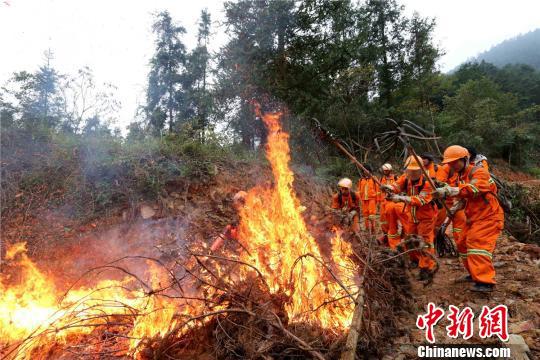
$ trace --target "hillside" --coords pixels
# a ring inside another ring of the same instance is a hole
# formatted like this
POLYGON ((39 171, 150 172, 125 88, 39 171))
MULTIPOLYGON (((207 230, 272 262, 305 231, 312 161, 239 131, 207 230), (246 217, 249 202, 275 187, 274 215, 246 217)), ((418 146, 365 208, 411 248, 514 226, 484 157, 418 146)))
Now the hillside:
POLYGON ((504 41, 494 46, 490 49, 476 56, 473 60, 479 62, 483 61, 494 64, 499 67, 509 64, 526 64, 540 71, 540 28, 504 41))
MULTIPOLYGON (((125 340, 133 335, 143 319, 147 324, 136 358, 143 359, 170 358, 225 359, 243 357, 283 358, 290 357, 336 359, 345 339, 338 328, 325 329, 291 321, 285 313, 282 295, 270 296, 255 285, 254 279, 239 281, 235 276, 245 253, 265 249, 258 257, 266 260, 277 249, 287 255, 286 247, 264 236, 264 243, 228 241, 220 251, 208 251, 212 241, 228 223, 234 223, 236 216, 231 205, 233 195, 243 188, 255 197, 249 206, 271 203, 273 191, 280 188, 282 171, 264 164, 228 160, 216 163, 216 171, 201 182, 183 174, 165 183, 157 199, 140 200, 130 204, 111 202, 107 211, 89 221, 73 219, 66 210, 64 193, 46 191, 46 185, 40 185, 21 194, 5 216, 1 236, 7 243, 14 244, 23 239, 27 242, 27 253, 21 250, 13 257, 9 255, 4 267, 4 284, 10 284, 9 292, 25 289, 30 299, 40 294, 46 301, 49 290, 57 295, 82 292, 92 290, 95 303, 85 300, 80 304, 117 315, 94 314, 97 326, 86 322, 84 312, 66 315, 53 326, 71 330, 68 343, 42 326, 34 340, 24 341, 22 349, 39 358, 90 359, 98 353, 99 359, 128 359, 125 340), (181 318, 196 319, 197 308, 183 310, 186 305, 173 303, 178 290, 170 281, 171 275, 192 298, 203 297, 207 314, 222 314, 211 321, 201 321, 181 332, 174 325, 181 318), (129 293, 138 282, 150 287, 144 292, 145 305, 129 303, 129 293), (15 286, 18 272, 43 286, 40 287, 15 286), (115 307, 127 307, 135 320, 115 313, 115 307), (114 289, 114 297, 102 303, 100 297, 113 295, 101 291, 108 288, 114 289), (281 325, 273 323, 267 316, 280 316, 281 325), (78 322, 92 331, 75 331, 78 322), (161 266, 171 273, 162 275, 161 266), (175 314, 167 312, 174 305, 175 314), (194 272, 199 266, 206 270, 194 272), (152 279, 157 273, 160 281, 152 279), (189 262, 192 256, 198 263, 189 262)), ((355 256, 364 262, 368 246, 373 252, 364 283, 367 294, 364 327, 357 346, 361 358, 411 359, 416 357, 416 348, 425 343, 424 333, 415 326, 416 315, 423 313, 428 300, 444 307, 449 305, 468 306, 478 315, 483 305, 506 304, 510 312, 509 325, 511 334, 525 341, 532 357, 540 354, 540 344, 537 337, 540 318, 538 283, 540 276, 538 266, 540 248, 533 244, 524 244, 506 235, 500 239, 495 256, 498 285, 493 295, 475 294, 453 281, 464 273, 458 258, 439 258, 440 268, 432 284, 423 284, 417 281, 418 269, 409 268, 407 260, 373 241, 374 236, 362 230, 357 237, 344 232, 342 246, 352 242, 355 256)), ((312 176, 308 169, 294 167, 294 191, 300 203, 295 205, 324 258, 334 246, 333 229, 339 220, 332 215, 327 206, 331 201, 332 184, 312 176)), ((440 344, 501 344, 494 339, 484 341, 476 336, 468 341, 445 339, 444 322, 435 329, 440 344)), ((538 187, 528 175, 511 172, 508 168, 495 166, 496 175, 538 187)), ((279 214, 280 210, 270 205, 266 214, 260 209, 246 216, 252 220, 278 221, 266 216, 279 214)), ((0 341, 0 355, 6 355, 14 348, 0 341)), ((346 259, 337 257, 331 267, 336 272, 346 259)), ((288 226, 280 231, 292 231, 288 226)), ((261 272, 271 280, 262 267, 261 272)))

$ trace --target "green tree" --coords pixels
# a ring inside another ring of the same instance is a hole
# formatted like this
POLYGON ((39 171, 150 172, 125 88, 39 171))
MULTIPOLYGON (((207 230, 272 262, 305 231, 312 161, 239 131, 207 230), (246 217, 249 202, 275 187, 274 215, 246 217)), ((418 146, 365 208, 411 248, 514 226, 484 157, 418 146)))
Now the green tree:
POLYGON ((272 88, 277 82, 271 69, 281 69, 279 64, 283 64, 284 53, 290 36, 291 9, 296 5, 291 1, 263 0, 253 1, 241 0, 243 1, 225 3, 225 27, 230 39, 220 51, 218 55, 218 66, 216 74, 216 89, 215 93, 218 100, 217 114, 238 134, 242 143, 249 148, 253 148, 259 143, 264 142, 265 130, 262 122, 257 121, 254 110, 254 101, 260 102, 263 107, 274 106, 275 98, 272 93, 272 88))
POLYGON ((468 144, 473 145, 481 151, 494 158, 502 158, 516 165, 523 166, 535 156, 536 149, 540 144, 540 134, 539 129, 540 109, 537 105, 521 110, 519 104, 518 97, 514 94, 502 91, 499 85, 488 78, 484 77, 477 80, 470 80, 459 87, 455 95, 445 99, 445 107, 438 117, 438 129, 448 143, 468 144))
POLYGON ((183 104, 186 100, 182 80, 181 74, 185 72, 186 54, 185 46, 179 37, 186 32, 182 26, 175 25, 169 13, 165 11, 158 14, 152 28, 156 37, 155 46, 156 44, 155 53, 151 60, 151 68, 148 79, 147 100, 146 110, 151 128, 156 132, 161 131, 167 125, 170 132, 175 129, 179 114, 183 104))
POLYGON ((15 73, 11 79, 2 91, 4 100, 3 103, 3 119, 9 115, 10 122, 22 128, 31 130, 36 129, 53 129, 59 125, 62 120, 64 113, 64 104, 59 87, 63 77, 51 66, 52 54, 50 50, 45 53, 45 64, 40 67, 37 72, 32 74, 25 71, 15 73), (7 98, 14 100, 8 103, 7 98))
POLYGON ((210 13, 206 10, 202 10, 198 26, 197 45, 190 54, 187 61, 186 82, 186 87, 190 89, 189 99, 191 103, 186 110, 186 117, 188 114, 194 117, 194 128, 201 133, 201 141, 204 141, 204 136, 209 124, 209 114, 211 110, 212 102, 212 96, 209 87, 208 81, 210 69, 209 69, 211 57, 208 49, 210 33, 211 20, 210 13))

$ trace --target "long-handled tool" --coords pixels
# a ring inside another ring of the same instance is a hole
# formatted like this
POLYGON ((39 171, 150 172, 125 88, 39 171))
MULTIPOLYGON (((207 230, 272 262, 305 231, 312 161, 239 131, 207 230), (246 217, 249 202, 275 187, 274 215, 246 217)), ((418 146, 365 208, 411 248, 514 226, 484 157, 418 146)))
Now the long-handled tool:
POLYGON ((313 122, 314 122, 316 127, 324 138, 328 140, 332 143, 353 162, 359 169, 363 171, 366 176, 374 180, 374 181, 379 187, 382 185, 378 179, 360 162, 356 158, 354 155, 349 152, 337 138, 335 135, 326 130, 318 120, 312 117, 313 122))

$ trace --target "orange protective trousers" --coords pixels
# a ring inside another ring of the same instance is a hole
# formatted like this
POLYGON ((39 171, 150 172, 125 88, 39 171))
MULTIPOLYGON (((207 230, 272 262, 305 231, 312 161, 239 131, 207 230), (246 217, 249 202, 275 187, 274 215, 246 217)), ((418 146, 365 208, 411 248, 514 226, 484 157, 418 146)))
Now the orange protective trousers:
POLYGON ((370 229, 373 233, 375 230, 376 208, 376 206, 377 202, 375 198, 367 200, 362 200, 362 213, 364 217, 364 221, 366 229, 366 230, 370 229))
MULTIPOLYGON (((404 226, 405 233, 408 235, 416 235, 421 236, 428 247, 422 250, 433 255, 435 254, 434 247, 434 238, 435 218, 427 219, 420 220, 418 223, 414 223, 411 217, 411 221, 408 221, 404 226)), ((436 264, 432 257, 426 255, 422 252, 418 251, 411 252, 411 259, 418 259, 419 263, 418 265, 420 269, 433 270, 436 264)))
POLYGON ((495 219, 487 219, 472 222, 466 225, 463 238, 466 246, 466 253, 464 254, 460 251, 460 256, 462 259, 465 267, 475 282, 491 284, 495 284, 495 270, 492 262, 493 254, 497 240, 504 226, 504 221, 495 219))
POLYGON ((391 249, 396 250, 397 246, 402 240, 401 236, 399 233, 399 222, 404 227, 407 222, 409 222, 409 216, 407 212, 403 211, 405 204, 403 203, 395 203, 387 200, 384 206, 385 208, 384 212, 388 230, 387 235, 388 239, 388 243, 391 249))

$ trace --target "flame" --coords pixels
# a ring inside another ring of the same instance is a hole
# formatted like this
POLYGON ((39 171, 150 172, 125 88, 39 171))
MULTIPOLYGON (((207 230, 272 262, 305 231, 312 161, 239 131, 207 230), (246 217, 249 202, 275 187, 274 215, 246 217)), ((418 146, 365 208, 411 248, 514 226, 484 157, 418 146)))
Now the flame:
MULTIPOLYGON (((119 280, 109 279, 98 281, 96 285, 70 289, 66 294, 55 287, 55 278, 46 274, 27 256, 25 243, 18 243, 9 247, 6 253, 6 261, 17 270, 15 276, 0 273, 0 357, 25 359, 49 357, 48 350, 55 344, 68 344, 73 337, 88 334, 100 327, 115 322, 125 330, 128 356, 139 357, 139 350, 147 339, 165 336, 172 331, 186 331, 197 324, 188 320, 205 311, 203 303, 172 297, 149 295, 153 290, 167 288, 168 274, 164 269, 150 262, 148 268, 151 289, 146 288, 129 276, 119 280)), ((287 133, 282 132, 279 113, 264 114, 262 118, 269 131, 266 152, 274 177, 274 186, 258 186, 248 192, 245 207, 240 210, 239 238, 245 249, 238 256, 244 262, 250 263, 262 273, 271 293, 281 295, 286 299, 285 309, 291 322, 304 322, 336 331, 342 330, 349 326, 354 308, 353 298, 358 289, 356 284, 358 269, 351 259, 353 252, 351 245, 342 238, 338 230, 330 242, 331 249, 328 260, 323 257, 316 241, 309 232, 302 216, 304 210, 293 190, 294 175, 289 166, 290 156, 287 133)), ((218 295, 207 289, 195 290, 192 299, 218 295)), ((238 276, 245 279, 251 269, 246 267, 238 276)), ((220 276, 227 273, 226 269, 217 267, 216 272, 220 276)), ((211 319, 202 315, 199 324, 211 319)), ((215 306, 214 310, 224 308, 224 304, 215 306)), ((119 351, 118 355, 126 355, 126 349, 119 351)))
POLYGON ((347 260, 352 254, 352 248, 338 236, 332 239, 332 259, 338 259, 339 264, 329 265, 323 262, 320 250, 315 240, 308 231, 302 215, 303 208, 295 194, 293 187, 294 175, 289 167, 290 157, 288 134, 282 131, 280 123, 280 113, 264 114, 262 118, 269 132, 266 151, 267 157, 271 165, 275 183, 272 188, 256 187, 249 191, 244 209, 240 211, 239 237, 249 252, 242 253, 242 260, 251 263, 262 272, 272 292, 285 294, 289 300, 285 308, 291 321, 304 321, 328 328, 342 329, 350 325, 354 303, 349 295, 356 291, 354 283, 356 268, 347 260), (343 278, 342 285, 335 281, 328 270, 332 266, 339 269, 338 274, 333 274, 343 278), (323 306, 328 303, 332 305, 323 306))
MULTIPOLYGON (((127 277, 121 280, 101 280, 93 287, 82 287, 70 290, 64 297, 54 286, 54 280, 45 275, 27 256, 25 243, 18 243, 10 247, 6 254, 6 260, 14 262, 21 280, 15 282, 4 275, 0 275, 0 345, 4 344, 19 345, 9 355, 15 359, 28 359, 35 357, 34 350, 40 347, 48 348, 52 343, 66 344, 72 335, 78 336, 91 333, 96 327, 108 324, 116 315, 129 320, 124 322, 126 326, 131 326, 129 347, 132 355, 136 357, 141 339, 164 335, 175 323, 174 317, 178 312, 187 311, 187 307, 162 297, 148 296, 142 287, 130 289, 133 280, 127 277), (134 312, 138 313, 134 320, 130 320, 133 316, 134 312)), ((149 270, 153 287, 160 288, 167 279, 163 270, 150 263, 149 270)), ((47 351, 42 350, 38 353, 43 354, 47 351)))

